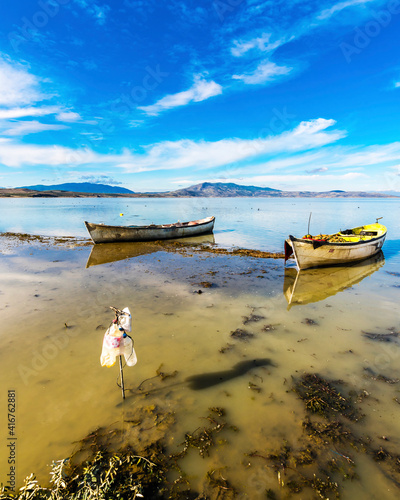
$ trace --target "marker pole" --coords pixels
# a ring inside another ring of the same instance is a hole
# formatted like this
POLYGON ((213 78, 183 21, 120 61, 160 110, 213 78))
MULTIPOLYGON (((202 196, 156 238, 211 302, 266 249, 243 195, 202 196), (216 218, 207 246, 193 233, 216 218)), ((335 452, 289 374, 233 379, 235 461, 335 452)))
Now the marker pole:
POLYGON ((120 374, 121 382, 122 398, 125 399, 124 384, 123 372, 122 363, 122 357, 120 354, 119 358, 119 362, 120 374))

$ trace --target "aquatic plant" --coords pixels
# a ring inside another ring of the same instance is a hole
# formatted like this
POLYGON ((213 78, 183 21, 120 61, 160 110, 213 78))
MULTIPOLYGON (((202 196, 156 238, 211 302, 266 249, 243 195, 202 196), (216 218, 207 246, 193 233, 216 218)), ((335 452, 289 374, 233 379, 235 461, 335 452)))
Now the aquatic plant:
POLYGON ((316 413, 327 418, 334 414, 338 413, 352 421, 359 421, 363 416, 360 412, 354 405, 350 399, 345 397, 336 389, 332 383, 315 374, 305 374, 295 382, 293 389, 305 403, 306 409, 312 413, 316 413))
POLYGON ((234 331, 232 331, 230 335, 232 338, 244 341, 249 341, 247 340, 254 337, 254 334, 243 329, 239 329, 239 328, 234 331))
MULTIPOLYGON (((224 408, 211 406, 207 415, 201 419, 207 422, 205 426, 197 428, 194 432, 186 432, 184 441, 175 453, 168 453, 163 443, 169 429, 174 422, 170 412, 163 411, 154 404, 147 404, 138 408, 124 421, 125 425, 124 436, 121 429, 100 427, 76 443, 76 449, 69 458, 53 462, 50 471, 50 484, 45 487, 40 485, 32 473, 17 493, 3 487, 0 491, 0 500, 133 500, 137 498, 154 498, 176 500, 185 500, 199 498, 212 498, 227 499, 234 498, 235 490, 217 468, 208 472, 204 479, 204 488, 208 491, 207 496, 202 496, 192 488, 180 464, 180 460, 193 448, 203 457, 209 456, 212 448, 228 444, 222 432, 238 430, 226 421, 224 408), (136 450, 130 445, 115 449, 119 442, 125 443, 128 435, 132 437, 132 429, 143 435, 146 430, 146 439, 135 440, 136 450), (173 472, 176 477, 171 479, 173 472), (149 427, 150 421, 154 424, 149 427)), ((156 373, 160 380, 164 380, 161 367, 156 373)))
POLYGON ((73 500, 124 499, 144 498, 143 493, 157 486, 162 476, 162 469, 144 457, 134 455, 131 450, 127 450, 123 453, 113 455, 99 450, 93 458, 79 465, 74 465, 70 459, 53 462, 50 474, 51 486, 46 488, 39 486, 33 473, 26 479, 24 484, 16 494, 4 491, 0 493, 0 499, 37 500, 60 500, 69 499, 73 500))

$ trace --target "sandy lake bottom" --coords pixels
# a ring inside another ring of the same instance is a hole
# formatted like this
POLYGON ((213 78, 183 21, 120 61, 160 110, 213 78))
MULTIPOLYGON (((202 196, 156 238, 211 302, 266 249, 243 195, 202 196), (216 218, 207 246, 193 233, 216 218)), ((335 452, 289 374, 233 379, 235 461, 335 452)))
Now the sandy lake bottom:
POLYGON ((113 262, 107 257, 86 268, 92 247, 72 242, 26 242, 2 236, 0 243, 0 340, 0 421, 1 425, 0 482, 5 483, 8 470, 7 391, 15 391, 17 403, 15 434, 18 485, 32 471, 42 483, 48 482, 50 462, 70 456, 78 442, 100 427, 120 429, 118 445, 139 440, 144 443, 163 420, 165 445, 170 452, 180 451, 186 436, 223 420, 223 430, 213 436, 213 444, 202 455, 193 447, 180 463, 194 490, 202 492, 209 471, 236 489, 238 498, 263 499, 269 489, 278 498, 319 498, 317 491, 306 487, 296 495, 294 483, 303 477, 329 477, 337 483, 340 496, 345 499, 393 499, 400 495, 400 344, 398 255, 387 261, 377 259, 357 266, 353 271, 309 273, 302 286, 293 269, 285 271, 282 259, 262 259, 191 251, 178 252, 146 246, 133 257, 113 262), (129 307, 133 317, 133 337, 138 360, 137 366, 124 368, 126 395, 124 403, 117 385, 118 367, 102 368, 99 361, 103 336, 114 315, 108 306, 129 307), (325 390, 343 394, 357 413, 354 418, 316 396, 312 404, 301 399, 299 385, 307 374, 315 374, 331 384, 325 390), (344 426, 342 435, 310 431, 311 426, 325 426, 334 421, 344 426), (145 426, 135 421, 142 412, 148 412, 145 426), (323 415, 309 413, 314 404, 321 407, 323 415), (223 409, 223 419, 214 413, 216 409, 223 409))

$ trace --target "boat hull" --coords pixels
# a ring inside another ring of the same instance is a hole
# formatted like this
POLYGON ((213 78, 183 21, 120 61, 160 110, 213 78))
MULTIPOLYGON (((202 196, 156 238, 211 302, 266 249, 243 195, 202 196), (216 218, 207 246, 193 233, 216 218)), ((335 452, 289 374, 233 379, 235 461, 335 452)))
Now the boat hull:
POLYGON ((377 237, 365 241, 337 243, 322 243, 317 245, 311 240, 296 238, 290 235, 285 244, 285 254, 288 255, 292 250, 298 269, 306 269, 314 267, 329 266, 359 261, 372 257, 380 251, 386 238, 386 231, 377 237))
POLYGON ((215 217, 209 217, 201 220, 187 222, 163 225, 135 226, 112 226, 85 222, 86 227, 94 243, 137 242, 151 241, 173 239, 195 236, 212 233, 214 227, 215 217))

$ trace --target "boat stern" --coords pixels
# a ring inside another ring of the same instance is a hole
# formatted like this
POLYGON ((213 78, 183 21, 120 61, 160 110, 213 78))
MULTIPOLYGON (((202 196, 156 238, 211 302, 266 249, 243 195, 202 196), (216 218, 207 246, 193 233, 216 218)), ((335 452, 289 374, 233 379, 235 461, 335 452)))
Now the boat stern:
POLYGON ((290 235, 289 238, 285 240, 284 248, 285 258, 285 265, 287 261, 293 254, 293 248, 291 239, 290 235))

